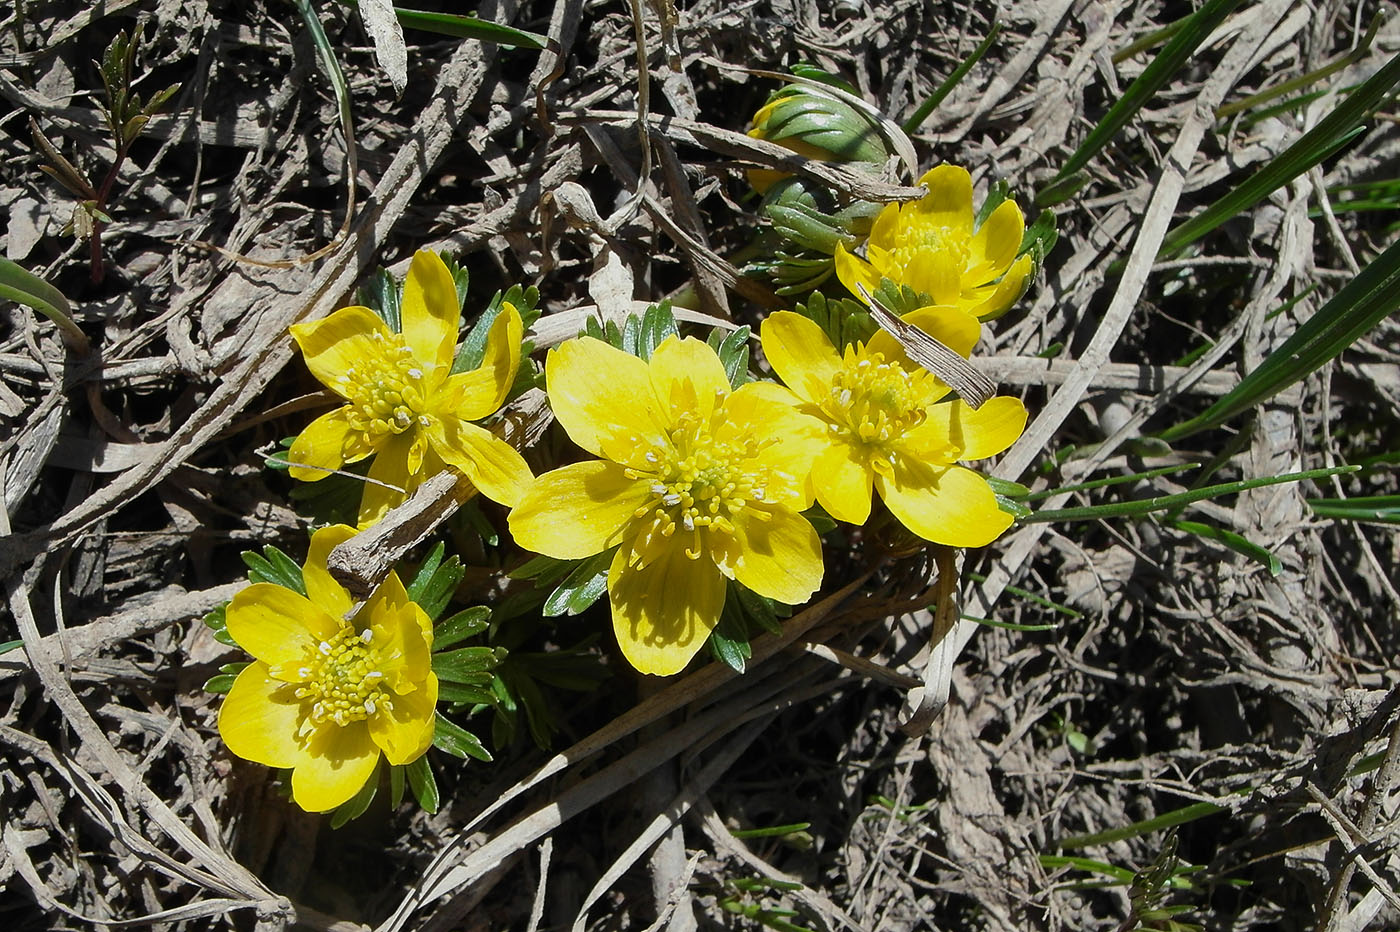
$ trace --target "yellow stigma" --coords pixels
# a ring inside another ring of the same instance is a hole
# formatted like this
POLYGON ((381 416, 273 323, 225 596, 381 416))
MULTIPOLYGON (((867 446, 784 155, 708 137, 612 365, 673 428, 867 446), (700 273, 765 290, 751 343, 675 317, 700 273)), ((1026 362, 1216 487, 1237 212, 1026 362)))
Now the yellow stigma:
MULTIPOLYGON (((698 559, 704 552, 700 535, 705 532, 734 533, 734 517, 744 509, 768 501, 767 485, 777 477, 755 459, 763 447, 778 440, 747 437, 718 439, 712 425, 689 413, 682 415, 670 435, 671 444, 653 449, 646 457, 654 468, 645 470, 628 469, 629 477, 649 480, 653 498, 635 511, 634 517, 647 521, 650 527, 634 549, 641 553, 658 533, 662 538, 671 538, 678 529, 694 537, 685 550, 687 558, 698 559)), ((761 508, 754 514, 765 515, 761 508)))
POLYGON ((400 334, 375 333, 372 338, 379 352, 367 356, 348 369, 338 379, 338 387, 347 398, 349 422, 353 429, 364 432, 370 444, 391 433, 401 433, 418 423, 422 424, 425 417, 422 384, 424 373, 400 334))
POLYGON ((927 394, 926 380, 932 376, 923 369, 911 371, 895 363, 887 363, 880 352, 871 353, 862 346, 847 348, 843 368, 836 373, 822 406, 834 431, 841 432, 847 442, 884 450, 924 422, 926 416, 923 401, 927 394))
POLYGON ((373 632, 368 628, 358 632, 346 626, 329 640, 320 642, 298 665, 292 663, 280 664, 269 669, 270 676, 298 685, 293 694, 310 706, 309 717, 317 725, 333 722, 338 725, 364 720, 379 710, 389 711, 392 707, 390 695, 385 688, 379 652, 373 642, 373 632))

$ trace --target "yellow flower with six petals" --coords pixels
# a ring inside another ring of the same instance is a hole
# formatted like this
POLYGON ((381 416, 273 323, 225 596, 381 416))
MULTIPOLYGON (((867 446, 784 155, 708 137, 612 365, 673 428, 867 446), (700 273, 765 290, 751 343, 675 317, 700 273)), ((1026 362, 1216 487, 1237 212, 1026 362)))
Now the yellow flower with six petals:
POLYGON ((350 594, 329 575, 325 563, 332 548, 356 534, 355 529, 337 524, 314 533, 303 573, 306 595, 269 583, 255 583, 236 594, 226 610, 227 632, 256 659, 239 673, 219 713, 218 728, 225 743, 236 756, 273 767, 292 769, 292 799, 307 811, 327 811, 351 799, 373 775, 382 754, 392 765, 408 764, 426 752, 434 736, 438 680, 431 670, 432 624, 423 610, 410 600, 397 574, 393 572, 355 612, 350 594))
POLYGON ((887 205, 875 219, 866 247, 865 260, 836 245, 835 266, 839 280, 855 295, 860 283, 874 294, 885 277, 930 298, 930 304, 962 308, 983 321, 1000 316, 1022 295, 1034 266, 1030 255, 1017 256, 1025 229, 1023 214, 1013 200, 1003 201, 976 230, 971 176, 964 168, 944 164, 926 173, 920 180, 929 192, 919 201, 887 205))
POLYGON ((426 480, 449 466, 461 471, 486 497, 513 506, 533 476, 519 452, 475 422, 499 410, 514 380, 520 361, 522 322, 517 310, 506 302, 489 330, 483 363, 473 371, 451 374, 457 340, 460 305, 451 272, 437 254, 422 250, 415 255, 404 285, 401 307, 402 332, 396 334, 369 307, 343 307, 319 321, 290 327, 312 373, 347 404, 314 420, 295 441, 288 454, 292 478, 315 482, 332 470, 374 454, 357 517, 362 528, 375 522, 426 480))
MULTIPOLYGON (((811 493, 834 519, 862 525, 871 511, 873 487, 893 514, 908 530, 929 541, 955 547, 977 547, 990 543, 1010 526, 1013 517, 1000 509, 991 487, 981 475, 956 463, 961 460, 978 460, 1004 451, 1023 432, 1028 414, 1018 398, 997 396, 975 410, 960 400, 942 401, 949 387, 908 357, 895 339, 883 330, 839 353, 816 323, 791 311, 768 316, 761 328, 762 349, 775 371, 801 402, 800 410, 821 424, 816 433, 790 437, 787 444, 809 450, 811 493)), ((955 307, 926 307, 904 317, 966 358, 981 335, 977 318, 955 307)))
POLYGON ((569 464, 538 477, 509 516, 511 532, 521 547, 559 559, 583 559, 616 547, 607 576, 615 635, 628 662, 642 673, 670 675, 684 668, 719 622, 729 578, 766 597, 790 604, 804 603, 819 586, 823 572, 819 537, 799 511, 811 503, 803 494, 801 451, 782 441, 808 419, 797 414, 786 391, 772 383, 748 383, 733 391, 716 352, 700 340, 669 337, 645 361, 587 337, 568 341, 550 352, 546 364, 547 390, 555 416, 578 446, 603 459, 569 464))

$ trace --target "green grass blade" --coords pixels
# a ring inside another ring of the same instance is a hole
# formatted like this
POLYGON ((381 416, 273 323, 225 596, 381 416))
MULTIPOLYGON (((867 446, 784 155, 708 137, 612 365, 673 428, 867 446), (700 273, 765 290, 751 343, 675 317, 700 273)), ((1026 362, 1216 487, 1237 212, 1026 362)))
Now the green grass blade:
POLYGON ((947 96, 989 49, 999 33, 1001 25, 994 18, 987 35, 966 60, 959 64, 916 110, 905 122, 902 127, 906 133, 913 133, 918 129, 933 111, 947 96))
POLYGON ((1146 835, 1224 811, 1225 807, 1209 802, 1199 802, 1129 825, 1096 833, 1066 837, 1058 841, 1055 846, 1061 850, 1083 848, 1146 835))
POLYGON ((1309 131, 1276 158, 1270 160, 1251 177, 1206 209, 1167 234, 1159 252, 1160 258, 1172 258, 1184 250, 1188 245, 1295 179, 1333 153, 1364 130, 1363 122, 1383 101, 1400 78, 1400 54, 1397 54, 1309 131))
POLYGON ((1067 867, 1111 877, 1119 884, 1130 884, 1134 878, 1134 871, 1097 860, 1073 856, 1055 855, 1039 855, 1039 861, 1042 867, 1049 869, 1067 867))
POLYGON ((541 50, 547 47, 548 37, 481 19, 473 16, 413 10, 395 7, 395 12, 400 24, 404 27, 452 37, 475 39, 500 45, 541 50))
POLYGON ((1238 533, 1214 526, 1194 521, 1178 520, 1169 522, 1170 527, 1214 541, 1251 559, 1267 568, 1272 576, 1278 576, 1282 571, 1281 561, 1268 549, 1252 542, 1238 533))
POLYGON ((1400 522, 1400 495, 1378 495, 1347 498, 1324 498, 1306 499, 1305 503, 1317 516, 1343 520, 1365 521, 1396 524, 1400 522))
POLYGON ((1331 360, 1400 306, 1400 244, 1399 240, 1378 256, 1233 389, 1217 400, 1200 415, 1161 432, 1158 436, 1169 443, 1199 431, 1214 427, 1270 398, 1331 360))
POLYGON ((1196 468, 1201 464, 1193 462, 1187 462, 1153 469, 1128 475, 1110 477, 1072 485, 1032 492, 1024 496, 1024 501, 1030 502, 1054 496, 1059 494, 1077 492, 1148 479, 1196 468))
POLYGON ((1341 466, 1206 486, 1198 489, 1147 499, 1051 510, 1041 510, 1022 520, 1024 524, 1084 520, 1095 520, 1114 517, 1135 517, 1182 506, 1194 502, 1256 488, 1297 481, 1321 478, 1359 471, 1359 466, 1341 466))
POLYGON ((1329 64, 1310 72, 1300 75, 1260 92, 1215 109, 1215 117, 1222 119, 1307 87, 1337 72, 1362 59, 1369 53, 1371 45, 1384 18, 1378 14, 1374 16, 1366 33, 1355 48, 1329 64))
POLYGON ((51 320, 58 328, 66 344, 77 353, 86 354, 90 347, 88 338, 72 319, 72 310, 65 296, 57 288, 10 260, 0 257, 0 298, 7 298, 32 308, 51 320))
MULTIPOLYGON (((1137 78, 1133 81, 1065 163, 1050 184, 1055 187, 1085 167, 1182 66, 1197 48, 1238 4, 1240 0, 1209 0, 1178 29, 1167 45, 1137 78)), ((1056 201, 1045 199, 1043 190, 1035 199, 1038 206, 1049 206, 1056 201)))

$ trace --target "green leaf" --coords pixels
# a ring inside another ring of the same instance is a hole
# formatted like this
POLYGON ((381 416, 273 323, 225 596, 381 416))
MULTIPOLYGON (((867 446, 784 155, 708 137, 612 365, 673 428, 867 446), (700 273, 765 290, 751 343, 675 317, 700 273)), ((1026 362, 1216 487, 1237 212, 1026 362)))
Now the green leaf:
MULTIPOLYGON (((1225 811, 1225 807, 1209 802, 1197 802, 1152 818, 1121 827, 1100 832, 1066 837, 1056 842, 1053 846, 1061 849, 1079 849, 1147 835, 1225 811)), ((1067 857, 1066 861, 1076 861, 1081 860, 1067 857)))
MULTIPOLYGON (((1076 484, 1027 493, 1019 496, 1030 502, 1066 493, 1083 491, 1154 478, 1196 468, 1201 464, 1190 462, 1162 467, 1146 471, 1094 480, 1076 484)), ((998 491, 994 484, 994 491, 998 491)))
POLYGON ((0 656, 23 646, 23 639, 18 639, 0 643, 0 656))
POLYGON ((465 570, 459 557, 455 555, 445 562, 441 560, 445 547, 440 541, 430 552, 407 588, 409 599, 419 604, 431 620, 436 620, 446 607, 465 574, 465 570))
POLYGON ((805 831, 811 827, 811 822, 800 822, 790 824, 743 830, 730 829, 730 834, 736 839, 746 839, 776 837, 781 837, 786 835, 805 831))
MULTIPOLYGON (((527 331, 539 317, 539 291, 533 286, 522 288, 518 283, 503 293, 498 290, 460 345, 451 370, 453 374, 473 370, 479 367, 484 359, 487 339, 491 327, 505 303, 512 304, 521 316, 523 328, 527 331)), ((524 357, 529 355, 531 343, 525 339, 522 343, 522 361, 521 370, 525 370, 524 357)))
POLYGON ((402 331, 401 304, 402 298, 402 284, 393 277, 382 265, 361 283, 357 297, 359 304, 369 308, 384 320, 386 325, 391 331, 398 333, 402 331))
POLYGON ((420 806, 429 813, 435 813, 439 807, 440 799, 434 775, 425 754, 406 765, 405 769, 409 784, 420 806))
POLYGON ((467 38, 506 46, 539 50, 545 49, 550 42, 549 37, 480 19, 473 15, 463 15, 420 11, 396 7, 395 12, 401 25, 406 29, 414 29, 457 38, 467 38))
POLYGON ((483 646, 463 648, 432 654, 432 671, 443 681, 454 683, 464 683, 470 685, 483 685, 489 681, 489 677, 482 678, 482 674, 489 673, 505 656, 504 648, 483 646))
POLYGON ((1199 522, 1183 520, 1167 522, 1170 527, 1219 543, 1247 557, 1268 569, 1272 576, 1278 576, 1282 571, 1282 562, 1267 548, 1255 544, 1236 532, 1199 522))
POLYGON ((217 694, 227 694, 232 688, 236 679, 236 675, 228 674, 218 674, 206 680, 202 687, 204 691, 217 694))
POLYGON ((1337 356, 1400 306, 1400 240, 1371 262, 1237 385, 1198 416, 1161 432, 1159 438, 1169 443, 1216 426, 1274 396, 1337 356))
POLYGON ((403 801, 405 786, 404 766, 391 766, 389 770, 390 778, 390 803, 391 809, 396 809, 403 801))
POLYGON ((580 614, 596 602, 606 592, 607 574, 615 549, 609 549, 592 557, 581 560, 545 601, 542 612, 547 618, 566 614, 571 616, 580 614))
POLYGON ((491 608, 484 606, 473 606, 456 613, 435 627, 433 646, 435 651, 439 651, 479 634, 488 628, 491 620, 491 608))
POLYGON ((712 330, 707 342, 716 353, 725 369, 731 388, 736 389, 750 379, 748 368, 750 354, 748 344, 748 340, 751 332, 749 326, 743 326, 727 334, 718 328, 712 330))
POLYGON ((1255 174, 1199 214, 1167 233, 1159 252, 1159 258, 1172 258, 1182 252, 1186 246, 1292 181, 1335 152, 1365 129, 1363 122, 1380 106, 1400 78, 1400 54, 1397 54, 1309 131, 1277 157, 1267 160, 1255 174))
POLYGON ((1098 505, 1039 511, 1025 520, 1029 523, 1042 523, 1081 520, 1095 520, 1112 517, 1139 516, 1250 489, 1290 482, 1315 479, 1359 471, 1357 466, 1341 466, 1213 485, 1179 493, 1140 500, 1109 503, 1098 505))
POLYGON ((227 630, 226 610, 229 603, 225 602, 203 616, 204 623, 213 630, 215 641, 230 646, 239 646, 227 630))
POLYGON ((1336 519, 1388 523, 1400 523, 1400 495, 1377 495, 1346 498, 1322 498, 1306 499, 1305 503, 1317 516, 1336 519))
POLYGON ((994 15, 987 35, 966 59, 957 66, 949 75, 920 105, 902 125, 906 133, 913 133, 919 128, 933 111, 961 81, 970 70, 986 53, 999 34, 1000 26, 994 15))
POLYGON ((330 822, 331 829, 339 829, 350 821, 359 817, 366 811, 376 794, 379 783, 379 769, 377 765, 374 770, 357 793, 349 800, 337 807, 333 813, 330 822))
POLYGON ((243 551, 240 556, 249 570, 248 576, 251 582, 256 583, 264 582, 282 586, 306 597, 307 593, 301 567, 284 553, 274 546, 266 545, 261 556, 254 551, 243 551))
POLYGON ((1118 99, 1065 163, 1047 188, 1037 194, 1036 203, 1041 206, 1048 206, 1063 199, 1054 189, 1084 168, 1156 94, 1159 89, 1176 74, 1199 46, 1238 4, 1240 0, 1207 0, 1179 29, 1168 44, 1131 84, 1119 95, 1118 99))
POLYGON ((40 312, 57 326, 66 345, 75 352, 86 355, 91 346, 86 335, 73 320, 71 307, 65 296, 58 289, 8 259, 0 257, 0 297, 12 300, 40 312))
POLYGON ((476 736, 447 719, 440 712, 435 714, 435 730, 432 745, 457 757, 465 759, 469 757, 488 763, 494 760, 476 736))
POLYGON ((439 701, 451 704, 473 706, 487 705, 495 707, 496 697, 488 687, 492 674, 482 674, 483 679, 487 681, 479 685, 467 685, 454 683, 440 682, 439 691, 439 701))

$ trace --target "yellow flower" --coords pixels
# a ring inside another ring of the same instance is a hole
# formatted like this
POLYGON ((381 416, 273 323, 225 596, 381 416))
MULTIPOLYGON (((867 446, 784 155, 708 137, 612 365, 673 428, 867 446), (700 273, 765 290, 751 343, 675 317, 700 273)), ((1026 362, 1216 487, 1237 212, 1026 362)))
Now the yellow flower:
POLYGON ((397 575, 392 573, 354 614, 351 596, 327 573, 326 560, 330 550, 356 533, 352 527, 338 525, 316 531, 303 570, 307 596, 271 583, 256 583, 236 594, 226 611, 228 633, 256 659, 239 674, 220 711, 218 725, 223 741, 235 755, 272 767, 292 768, 292 798, 307 811, 327 811, 351 799, 373 774, 382 753, 392 765, 408 764, 426 752, 433 738, 439 679, 431 671, 432 624, 422 609, 410 601, 397 575))
POLYGON ((405 283, 401 305, 402 333, 394 333, 374 311, 360 306, 344 307, 316 322, 290 327, 313 375, 348 403, 314 420, 295 441, 288 455, 292 478, 311 482, 326 477, 328 471, 375 454, 360 506, 359 523, 362 528, 375 522, 426 480, 449 466, 461 471, 485 496, 509 506, 515 503, 533 475, 518 452, 487 429, 469 422, 490 416, 502 405, 519 367, 522 322, 518 311, 507 302, 489 329, 483 363, 475 370, 451 375, 460 307, 453 278, 442 259, 430 251, 416 253, 405 283))
MULTIPOLYGON (((979 460, 1005 450, 1024 430, 1027 414, 1019 399, 998 395, 975 411, 960 400, 940 401, 950 389, 929 372, 909 359, 892 335, 880 330, 864 345, 856 343, 840 355, 816 323, 786 310, 769 316, 762 325, 761 342, 770 364, 801 401, 801 410, 824 423, 825 435, 820 452, 813 456, 809 482, 817 500, 833 518, 855 524, 865 523, 872 506, 872 486, 898 520, 919 537, 947 546, 978 547, 991 542, 1009 527, 1013 517, 999 509, 993 490, 980 474, 956 464, 959 460, 979 460)), ((980 325, 972 315, 953 307, 926 307, 904 317, 965 357, 978 340, 980 325)), ((802 437, 793 444, 805 446, 809 441, 802 437)))
POLYGON ((855 295, 859 283, 874 293, 885 277, 931 298, 930 304, 959 307, 984 320, 1000 317, 1021 295, 1034 266, 1030 255, 1017 256, 1025 229, 1023 214, 1014 201, 1004 201, 975 231, 971 176, 964 168, 944 164, 926 173, 919 182, 928 188, 928 195, 915 202, 887 205, 875 220, 866 247, 866 259, 859 258, 838 244, 834 260, 839 280, 855 295))
POLYGON ((577 445, 602 458, 568 465, 538 477, 509 516, 511 532, 522 547, 560 559, 582 559, 616 547, 607 578, 615 635, 627 660, 642 673, 669 675, 682 670, 704 643, 720 617, 729 577, 759 594, 792 605, 806 601, 821 583, 822 563, 819 536, 799 511, 810 503, 802 497, 801 462, 781 439, 803 421, 779 385, 749 382, 733 392, 717 353, 699 340, 670 337, 645 362, 589 337, 568 341, 549 353, 546 365, 547 389, 554 414, 577 445))

